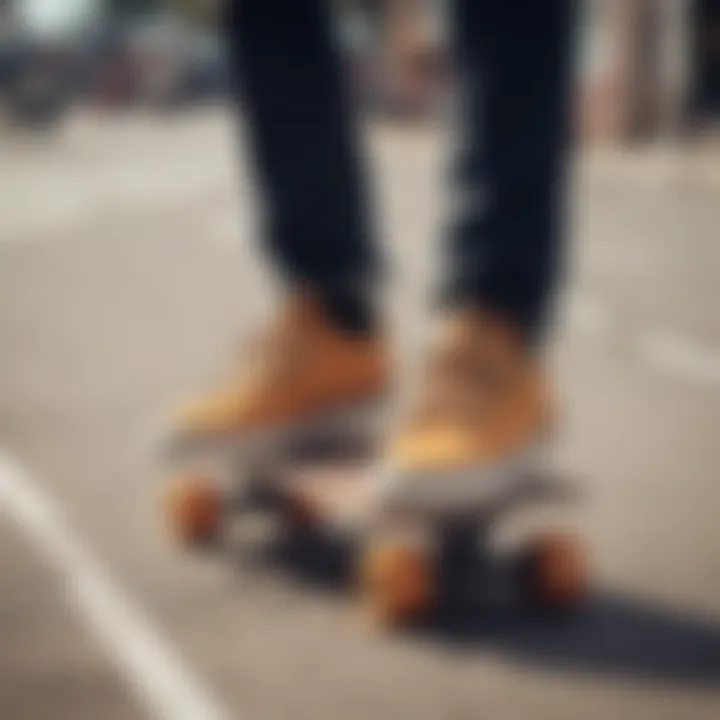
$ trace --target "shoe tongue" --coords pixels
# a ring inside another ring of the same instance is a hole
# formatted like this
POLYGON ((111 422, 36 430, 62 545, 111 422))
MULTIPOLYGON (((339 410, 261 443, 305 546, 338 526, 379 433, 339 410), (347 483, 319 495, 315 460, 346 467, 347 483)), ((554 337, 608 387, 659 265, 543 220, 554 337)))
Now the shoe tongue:
POLYGON ((475 348, 483 354, 487 353, 500 359, 514 359, 520 355, 522 346, 517 330, 507 321, 488 312, 472 308, 467 308, 458 311, 444 318, 438 326, 436 340, 438 348, 445 351, 466 348, 475 348))
POLYGON ((480 330, 480 318, 479 314, 468 311, 463 311, 454 313, 444 318, 438 325, 436 329, 436 341, 440 347, 451 347, 463 344, 478 334, 480 330))
POLYGON ((305 292, 298 292, 288 299, 282 314, 282 323, 288 326, 317 324, 322 314, 321 302, 315 297, 305 292))

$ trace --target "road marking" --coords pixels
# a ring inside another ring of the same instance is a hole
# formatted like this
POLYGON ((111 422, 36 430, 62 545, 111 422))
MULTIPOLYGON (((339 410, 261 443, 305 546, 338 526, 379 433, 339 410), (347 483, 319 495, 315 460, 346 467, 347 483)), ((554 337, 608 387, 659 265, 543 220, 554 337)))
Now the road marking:
POLYGON ((219 720, 231 717, 191 673, 178 656, 153 629, 144 615, 118 587, 89 549, 67 524, 58 507, 12 459, 0 451, 0 508, 13 518, 63 576, 69 601, 76 607, 108 654, 124 674, 132 690, 145 707, 150 717, 166 720, 219 720))
POLYGON ((680 338, 665 334, 655 333, 639 338, 639 351, 647 363, 657 368, 701 384, 720 386, 720 354, 709 349, 680 338))

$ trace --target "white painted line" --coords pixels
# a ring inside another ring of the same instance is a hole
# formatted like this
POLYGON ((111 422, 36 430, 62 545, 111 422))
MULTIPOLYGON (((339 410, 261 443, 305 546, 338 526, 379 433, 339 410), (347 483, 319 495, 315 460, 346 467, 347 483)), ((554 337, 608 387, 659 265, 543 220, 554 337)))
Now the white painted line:
POLYGON ((704 385, 711 385, 720 387, 720 354, 690 341, 666 334, 656 333, 639 338, 641 357, 652 366, 704 385))
POLYGON ((143 614, 117 586, 90 550, 70 528, 56 505, 11 458, 0 451, 0 508, 15 520, 64 578, 68 598, 91 628, 104 649, 124 674, 131 688, 148 712, 148 716, 165 720, 219 720, 230 717, 190 672, 177 655, 157 634, 143 614))

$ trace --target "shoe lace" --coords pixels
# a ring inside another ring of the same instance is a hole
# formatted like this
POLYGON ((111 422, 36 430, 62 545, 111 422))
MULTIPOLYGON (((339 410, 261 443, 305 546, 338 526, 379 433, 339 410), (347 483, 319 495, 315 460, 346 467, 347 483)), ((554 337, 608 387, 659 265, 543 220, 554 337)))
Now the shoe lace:
POLYGON ((241 356, 241 366, 244 370, 245 378, 260 384, 284 380, 291 381, 305 354, 307 343, 307 335, 300 321, 290 313, 280 315, 268 325, 254 333, 242 346, 239 352, 241 356))
POLYGON ((518 368, 517 362, 509 362, 505 356, 494 351, 491 341, 480 332, 477 337, 458 343, 449 343, 437 349, 433 354, 425 370, 424 392, 416 417, 418 424, 437 419, 457 420, 474 425, 482 425, 491 417, 505 394, 518 368))

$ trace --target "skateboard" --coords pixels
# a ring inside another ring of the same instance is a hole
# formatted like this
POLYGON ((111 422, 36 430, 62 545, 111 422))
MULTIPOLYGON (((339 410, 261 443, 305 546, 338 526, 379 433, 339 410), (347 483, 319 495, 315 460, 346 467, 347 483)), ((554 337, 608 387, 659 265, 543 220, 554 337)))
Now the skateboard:
MULTIPOLYGON (((321 542, 350 541, 353 580, 364 612, 379 626, 396 627, 422 622, 447 603, 447 598, 471 595, 465 589, 480 577, 494 551, 493 541, 503 520, 521 509, 575 504, 578 498, 573 486, 545 473, 525 474, 521 477, 506 478, 462 505, 412 501, 387 501, 378 494, 370 446, 305 450, 257 467, 246 466, 238 456, 223 465, 210 463, 183 470, 171 485, 165 506, 169 528, 184 545, 208 548, 219 542, 227 528, 250 513, 263 512, 272 515, 287 538, 313 536, 321 542)), ((515 547, 512 577, 515 599, 534 609, 564 611, 577 607, 587 592, 588 572, 584 549, 577 535, 551 526, 526 534, 515 547)))

